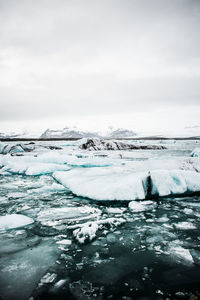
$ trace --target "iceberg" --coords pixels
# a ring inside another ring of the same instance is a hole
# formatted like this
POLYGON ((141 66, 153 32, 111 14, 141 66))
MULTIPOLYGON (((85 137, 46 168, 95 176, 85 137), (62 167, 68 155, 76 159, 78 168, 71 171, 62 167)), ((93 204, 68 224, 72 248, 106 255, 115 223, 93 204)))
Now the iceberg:
POLYGON ((145 199, 145 193, 143 180, 146 176, 146 174, 142 172, 140 173, 127 172, 123 172, 123 169, 115 167, 111 168, 102 168, 80 169, 73 169, 67 172, 54 172, 53 177, 60 183, 70 190, 75 194, 79 196, 85 197, 97 200, 126 200, 145 199))
POLYGON ((73 193, 79 196, 85 197, 96 200, 104 201, 123 200, 143 200, 146 198, 154 196, 161 196, 178 195, 187 193, 200 192, 200 173, 192 171, 176 170, 154 170, 147 172, 134 172, 130 167, 126 168, 120 167, 108 167, 106 168, 76 169, 72 169, 67 172, 58 171, 53 173, 53 177, 60 183, 67 188, 73 193))
POLYGON ((32 218, 31 218, 24 215, 18 214, 9 214, 11 215, 0 216, 0 231, 10 230, 11 229, 15 229, 29 225, 35 222, 34 221, 32 218))
POLYGON ((84 138, 81 144, 81 141, 79 141, 79 147, 84 150, 96 150, 94 151, 103 150, 158 150, 167 149, 165 146, 161 145, 142 145, 130 144, 122 142, 117 141, 105 140, 97 138, 90 138, 86 139, 84 138))

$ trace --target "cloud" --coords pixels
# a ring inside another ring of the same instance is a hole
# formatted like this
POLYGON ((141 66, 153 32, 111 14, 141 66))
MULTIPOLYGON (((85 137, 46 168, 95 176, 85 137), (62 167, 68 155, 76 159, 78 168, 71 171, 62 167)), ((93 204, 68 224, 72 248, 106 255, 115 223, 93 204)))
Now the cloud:
POLYGON ((200 39, 199 35, 200 15, 200 2, 196 0, 136 0, 68 1, 60 0, 56 1, 48 0, 43 0, 36 2, 32 0, 6 1, 0 0, 0 117, 1 121, 40 120, 44 118, 72 118, 77 119, 84 116, 100 115, 104 119, 107 114, 126 114, 132 112, 146 112, 158 109, 171 109, 184 106, 199 106, 200 88, 200 39))

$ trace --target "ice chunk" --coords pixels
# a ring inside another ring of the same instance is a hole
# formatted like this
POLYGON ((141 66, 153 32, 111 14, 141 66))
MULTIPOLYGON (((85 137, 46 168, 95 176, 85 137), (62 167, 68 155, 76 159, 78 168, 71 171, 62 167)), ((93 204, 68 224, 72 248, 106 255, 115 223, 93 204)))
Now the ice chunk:
POLYGON ((170 247, 169 252, 172 256, 173 257, 178 259, 178 261, 183 262, 187 264, 193 264, 194 262, 194 261, 191 254, 189 250, 177 245, 177 246, 170 247))
POLYGON ((123 168, 103 168, 81 169, 74 169, 67 172, 57 172, 53 173, 53 177, 59 182, 72 191, 75 195, 86 197, 97 200, 126 200, 145 199, 145 193, 143 185, 143 180, 145 177, 145 173, 136 173, 123 171, 123 168))
POLYGON ((191 156, 192 157, 200 157, 200 148, 196 148, 192 151, 191 156))
POLYGON ((112 207, 107 207, 106 209, 107 213, 112 214, 123 214, 126 210, 126 208, 112 207))
POLYGON ((23 215, 19 214, 12 214, 10 215, 1 216, 0 219, 0 231, 6 231, 4 230, 14 229, 26 226, 33 223, 34 221, 33 219, 23 215))
POLYGON ((129 204, 129 209, 133 212, 141 212, 149 210, 151 210, 155 207, 155 203, 152 201, 131 201, 129 204))
POLYGON ((185 222, 187 221, 183 222, 180 222, 176 224, 175 225, 176 228, 179 229, 188 230, 192 229, 196 229, 196 226, 190 222, 185 222))
POLYGON ((20 152, 20 153, 23 152, 24 152, 24 150, 21 144, 13 145, 14 144, 9 144, 1 143, 0 148, 0 154, 5 154, 9 153, 12 154, 20 152))

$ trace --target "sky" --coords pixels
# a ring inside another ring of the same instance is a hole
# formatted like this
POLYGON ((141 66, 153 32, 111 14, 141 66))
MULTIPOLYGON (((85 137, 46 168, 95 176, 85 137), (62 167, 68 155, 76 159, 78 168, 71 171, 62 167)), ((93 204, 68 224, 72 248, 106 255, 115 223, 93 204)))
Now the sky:
POLYGON ((87 130, 104 130, 107 126, 122 127, 138 131, 149 130, 180 130, 186 126, 200 125, 200 4, 200 0, 39 0, 0 0, 0 132, 10 130, 15 131, 19 129, 43 130, 47 128, 56 129, 74 125, 87 130))

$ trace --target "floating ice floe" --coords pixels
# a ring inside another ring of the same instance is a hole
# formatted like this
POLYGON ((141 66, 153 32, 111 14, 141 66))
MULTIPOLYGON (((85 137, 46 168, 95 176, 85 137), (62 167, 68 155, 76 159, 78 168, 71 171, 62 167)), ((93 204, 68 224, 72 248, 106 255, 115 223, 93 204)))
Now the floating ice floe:
POLYGON ((116 141, 105 140, 97 138, 89 138, 87 139, 83 139, 81 143, 81 141, 79 141, 79 147, 84 150, 96 150, 94 151, 101 150, 146 150, 157 150, 166 149, 166 147, 162 145, 139 145, 135 144, 127 143, 116 141))
POLYGON ((155 170, 148 172, 135 172, 129 168, 117 167, 106 168, 78 169, 73 169, 67 172, 57 172, 53 173, 53 177, 60 183, 70 190, 75 194, 79 196, 86 197, 96 200, 142 200, 153 195, 164 196, 196 192, 200 191, 200 173, 191 171, 175 170, 155 170))
POLYGON ((191 156, 192 157, 200 157, 200 148, 196 148, 192 151, 191 156))
POLYGON ((35 222, 34 221, 33 219, 23 215, 19 214, 10 214, 12 215, 8 215, 2 216, 0 218, 0 231, 11 230, 9 229, 14 229, 26 226, 31 224, 35 222))

